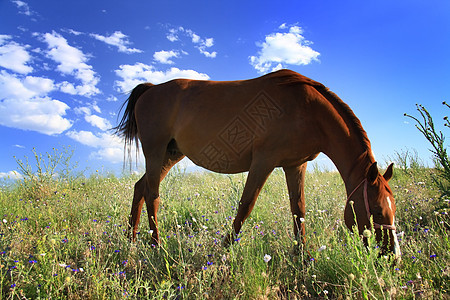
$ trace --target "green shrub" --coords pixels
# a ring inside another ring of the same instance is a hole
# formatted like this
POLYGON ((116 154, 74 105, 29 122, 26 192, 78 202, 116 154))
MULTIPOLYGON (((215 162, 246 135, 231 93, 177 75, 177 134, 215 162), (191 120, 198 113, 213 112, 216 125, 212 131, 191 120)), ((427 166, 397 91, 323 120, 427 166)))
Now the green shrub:
MULTIPOLYGON (((423 105, 417 105, 417 110, 422 118, 420 119, 405 113, 406 116, 416 121, 416 127, 424 136, 433 148, 429 150, 433 153, 435 160, 435 165, 437 172, 436 176, 433 177, 435 182, 444 195, 448 197, 450 196, 450 163, 447 152, 447 149, 445 145, 445 135, 440 131, 438 132, 435 127, 433 119, 431 115, 423 105)), ((448 117, 444 117, 444 126, 450 127, 448 117)), ((444 101, 443 105, 450 109, 450 106, 444 101)))

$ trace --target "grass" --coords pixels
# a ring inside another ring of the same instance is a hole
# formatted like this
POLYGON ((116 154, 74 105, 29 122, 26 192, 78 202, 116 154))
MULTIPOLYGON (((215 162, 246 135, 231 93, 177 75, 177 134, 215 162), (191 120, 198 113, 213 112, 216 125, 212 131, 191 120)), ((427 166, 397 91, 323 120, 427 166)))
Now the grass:
POLYGON ((262 191, 255 208, 243 227, 239 242, 228 249, 221 248, 221 238, 229 231, 245 181, 246 174, 228 176, 209 173, 186 173, 174 168, 162 184, 159 217, 161 247, 151 247, 147 216, 143 211, 137 243, 129 243, 125 231, 130 209, 134 182, 139 178, 132 176, 117 177, 96 174, 88 178, 66 174, 63 178, 55 176, 41 184, 32 184, 25 179, 2 184, 0 198, 0 299, 295 299, 314 298, 347 299, 449 299, 450 252, 448 207, 437 206, 440 193, 433 185, 432 170, 418 167, 395 170, 395 176, 390 183, 396 197, 398 230, 401 234, 400 243, 403 254, 402 262, 394 267, 389 258, 380 257, 372 236, 368 251, 358 236, 350 233, 342 222, 344 205, 346 197, 343 183, 338 173, 314 171, 308 173, 306 180, 307 213, 306 217, 307 243, 303 246, 294 241, 286 186, 282 170, 275 170, 262 191))

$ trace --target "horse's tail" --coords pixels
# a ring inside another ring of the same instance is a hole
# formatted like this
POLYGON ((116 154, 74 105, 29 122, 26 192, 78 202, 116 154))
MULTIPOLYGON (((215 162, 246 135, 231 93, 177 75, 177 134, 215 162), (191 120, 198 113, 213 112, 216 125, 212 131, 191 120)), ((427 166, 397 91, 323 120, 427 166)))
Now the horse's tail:
POLYGON ((137 85, 133 90, 128 98, 123 104, 119 112, 120 113, 125 106, 125 110, 121 120, 117 126, 113 128, 116 134, 124 138, 125 142, 125 148, 128 148, 128 152, 130 152, 133 141, 138 149, 139 145, 138 140, 138 132, 137 125, 134 112, 136 103, 140 96, 149 89, 153 85, 149 83, 145 83, 137 85))

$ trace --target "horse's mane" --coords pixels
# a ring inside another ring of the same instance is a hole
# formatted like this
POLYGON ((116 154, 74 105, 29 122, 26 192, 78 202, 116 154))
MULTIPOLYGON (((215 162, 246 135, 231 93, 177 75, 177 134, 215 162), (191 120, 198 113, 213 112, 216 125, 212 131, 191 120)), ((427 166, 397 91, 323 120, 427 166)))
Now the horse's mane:
POLYGON ((366 132, 363 128, 361 123, 349 106, 343 101, 334 93, 322 84, 302 75, 290 70, 281 70, 272 74, 278 75, 276 77, 280 79, 280 83, 285 84, 295 84, 302 83, 310 86, 317 90, 334 108, 341 116, 349 127, 353 129, 354 133, 358 135, 359 140, 360 140, 365 151, 369 151, 369 154, 371 148, 369 139, 366 132))
POLYGON ((365 130, 364 129, 360 121, 356 116, 349 106, 343 101, 334 93, 322 84, 318 83, 317 85, 314 85, 314 88, 323 96, 327 99, 340 114, 346 122, 348 126, 352 126, 359 139, 362 141, 363 146, 366 151, 371 149, 370 141, 365 130))

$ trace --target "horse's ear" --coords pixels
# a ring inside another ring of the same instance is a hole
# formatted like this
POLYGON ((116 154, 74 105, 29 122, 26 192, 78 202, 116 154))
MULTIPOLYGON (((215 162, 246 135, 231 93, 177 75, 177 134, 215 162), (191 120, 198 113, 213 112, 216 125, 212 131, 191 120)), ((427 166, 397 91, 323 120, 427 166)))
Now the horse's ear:
POLYGON ((378 177, 379 173, 378 171, 377 162, 374 162, 370 167, 367 176, 367 180, 368 178, 369 183, 374 183, 378 177))
POLYGON ((391 163, 386 170, 383 176, 386 181, 388 181, 392 178, 393 174, 393 165, 395 164, 391 163))

